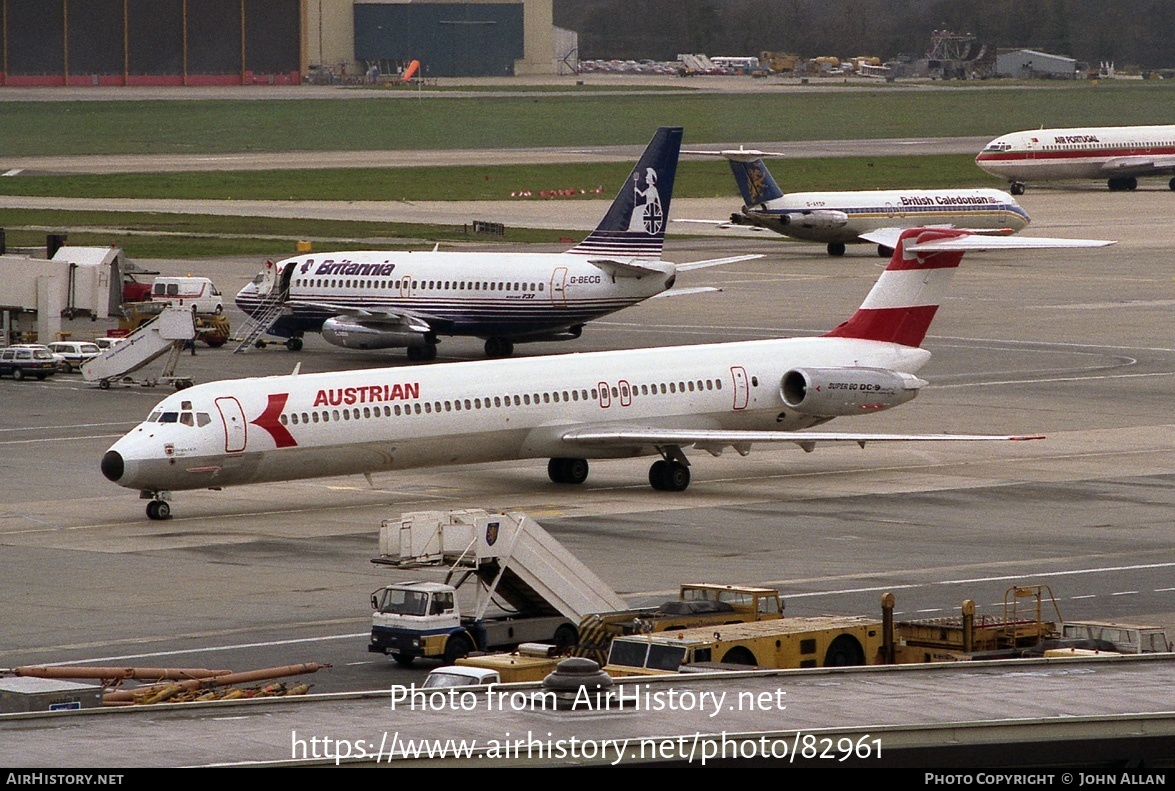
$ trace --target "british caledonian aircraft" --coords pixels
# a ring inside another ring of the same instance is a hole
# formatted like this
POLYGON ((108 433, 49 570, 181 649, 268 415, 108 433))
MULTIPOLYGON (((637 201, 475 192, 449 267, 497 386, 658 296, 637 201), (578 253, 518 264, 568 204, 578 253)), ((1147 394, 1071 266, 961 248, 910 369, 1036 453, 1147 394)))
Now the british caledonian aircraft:
POLYGON ((388 368, 220 381, 188 388, 160 402, 144 422, 115 443, 103 456, 100 469, 110 481, 141 492, 151 519, 169 518, 171 491, 428 467, 547 457, 549 478, 556 483, 581 484, 588 476, 588 460, 656 455, 648 476, 655 490, 683 491, 691 480, 685 449, 692 447, 717 455, 730 446, 744 456, 755 443, 788 442, 810 451, 820 442, 915 441, 1025 439, 1011 436, 870 434, 805 431, 841 416, 874 414, 912 400, 926 383, 914 374, 931 358, 920 346, 952 275, 967 249, 1101 246, 1111 242, 976 236, 947 229, 905 230, 886 269, 854 316, 823 336, 454 363, 418 368, 388 368))
MULTIPOLYGON (((1012 194, 1023 195, 1026 181, 1106 178, 1110 191, 1135 190, 1140 176, 1175 174, 1175 125, 1025 130, 1004 135, 990 142, 977 156, 976 163, 984 171, 1009 180, 1012 194)), ((1175 177, 1167 185, 1175 191, 1175 177)))
POLYGON ((745 205, 726 222, 702 220, 676 220, 713 224, 723 227, 742 226, 767 229, 798 240, 826 243, 828 255, 843 256, 847 244, 876 241, 879 256, 889 257, 902 230, 913 227, 946 227, 981 233, 1008 235, 1021 230, 1031 222, 1027 212, 1007 193, 992 189, 882 190, 782 193, 762 159, 784 155, 740 148, 736 150, 682 152, 691 155, 722 156, 728 160, 745 205))
POLYGON ((438 252, 368 251, 302 255, 269 265, 235 296, 238 307, 265 326, 257 331, 287 338, 287 348, 300 351, 304 332, 320 332, 329 343, 354 350, 406 347, 409 360, 435 360, 439 335, 483 337, 487 357, 509 357, 516 342, 578 339, 586 322, 660 295, 676 295, 709 289, 672 289, 678 272, 760 257, 749 255, 677 265, 660 259, 682 136, 680 127, 664 127, 657 132, 597 228, 581 242, 564 253, 438 252))

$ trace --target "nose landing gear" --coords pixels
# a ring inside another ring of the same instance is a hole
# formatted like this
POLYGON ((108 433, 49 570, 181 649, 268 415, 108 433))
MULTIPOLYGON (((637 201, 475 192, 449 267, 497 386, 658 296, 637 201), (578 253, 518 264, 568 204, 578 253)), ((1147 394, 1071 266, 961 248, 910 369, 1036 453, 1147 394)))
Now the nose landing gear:
POLYGON ((166 491, 159 491, 155 492, 143 491, 140 496, 144 499, 151 499, 146 508, 146 513, 149 519, 156 521, 167 520, 171 518, 171 511, 169 503, 170 493, 166 491))

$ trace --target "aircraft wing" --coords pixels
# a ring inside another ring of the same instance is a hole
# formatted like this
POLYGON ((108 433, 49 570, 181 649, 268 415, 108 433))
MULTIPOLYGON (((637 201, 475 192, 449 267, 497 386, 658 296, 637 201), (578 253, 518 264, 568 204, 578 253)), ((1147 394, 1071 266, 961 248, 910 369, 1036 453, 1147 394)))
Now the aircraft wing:
POLYGON ((1121 176, 1154 174, 1164 172, 1175 172, 1175 156, 1161 156, 1157 157, 1145 156, 1114 157, 1103 163, 1101 169, 1104 173, 1121 176))
POLYGON ((718 228, 725 229, 738 229, 758 233, 770 233, 770 230, 757 225, 747 225, 732 223, 727 221, 696 219, 686 219, 673 219, 672 222, 690 223, 711 225, 718 228))
POLYGON ((372 309, 352 306, 310 301, 295 300, 288 304, 327 310, 340 315, 356 318, 366 323, 396 325, 412 331, 423 333, 433 331, 437 319, 415 312, 372 309))
POLYGON ((751 162, 757 159, 786 157, 786 154, 778 152, 768 152, 752 149, 745 149, 742 145, 737 149, 731 149, 716 151, 690 150, 682 150, 680 154, 703 156, 709 156, 722 157, 731 161, 751 162))
POLYGON ((835 432, 719 430, 697 429, 673 429, 619 425, 615 426, 600 426, 569 431, 561 437, 563 441, 572 445, 628 447, 641 446, 659 446, 695 447, 717 456, 727 447, 732 447, 742 455, 747 455, 753 443, 793 443, 808 451, 812 451, 817 443, 830 442, 855 442, 863 448, 870 442, 1004 441, 1023 441, 1044 439, 1043 435, 975 435, 953 434, 871 434, 835 432))

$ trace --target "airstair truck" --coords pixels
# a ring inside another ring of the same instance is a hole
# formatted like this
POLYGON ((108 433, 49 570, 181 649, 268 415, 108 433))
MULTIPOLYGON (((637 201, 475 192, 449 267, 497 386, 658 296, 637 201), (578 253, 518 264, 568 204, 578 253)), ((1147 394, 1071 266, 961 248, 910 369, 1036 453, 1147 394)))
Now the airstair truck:
POLYGON ((373 562, 401 569, 448 568, 444 581, 413 581, 388 585, 372 593, 373 623, 368 651, 390 655, 398 664, 409 665, 418 657, 439 658, 448 665, 474 651, 510 648, 527 642, 549 642, 570 647, 578 641, 577 625, 587 614, 624 609, 624 601, 597 576, 524 513, 471 510, 415 512, 381 524, 380 555, 373 562), (470 579, 478 583, 473 612, 464 615, 458 601, 457 590, 470 579), (505 614, 486 615, 491 603, 497 604, 505 614))

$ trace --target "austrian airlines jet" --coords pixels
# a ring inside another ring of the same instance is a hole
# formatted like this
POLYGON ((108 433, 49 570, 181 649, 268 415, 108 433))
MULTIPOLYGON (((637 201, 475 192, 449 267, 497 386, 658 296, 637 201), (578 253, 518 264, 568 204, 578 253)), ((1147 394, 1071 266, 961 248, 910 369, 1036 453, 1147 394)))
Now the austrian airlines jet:
POLYGON ((872 414, 912 400, 926 382, 915 375, 931 356, 920 345, 964 251, 996 247, 1101 246, 1110 242, 982 237, 945 229, 916 229, 903 232, 891 261, 857 313, 822 337, 755 341, 454 363, 418 368, 393 368, 219 381, 186 389, 160 402, 145 421, 114 444, 101 459, 101 471, 110 481, 141 492, 151 519, 168 519, 170 491, 505 460, 549 458, 548 477, 560 484, 581 484, 588 476, 588 459, 659 456, 648 471, 651 485, 657 490, 682 491, 689 485, 690 471, 684 450, 693 447, 718 456, 728 446, 745 455, 754 443, 789 442, 810 450, 820 442, 1024 439, 981 435, 897 435, 806 431, 836 417, 872 414))
POLYGON ((706 222, 724 227, 743 226, 767 229, 798 240, 826 243, 829 256, 843 256, 847 244, 876 241, 879 255, 886 257, 892 254, 896 240, 903 230, 912 227, 942 227, 1006 235, 1020 231, 1031 222, 1027 212, 1007 193, 994 189, 878 190, 792 193, 784 194, 763 162, 763 157, 783 155, 740 149, 716 152, 690 151, 682 153, 722 157, 728 160, 745 203, 740 212, 732 214, 729 223, 703 220, 677 220, 681 222, 706 222))
MULTIPOLYGON (((1135 190, 1140 176, 1175 174, 1175 125, 1161 126, 1142 126, 1027 130, 1004 135, 990 142, 977 156, 976 163, 984 171, 1009 180, 1012 194, 1023 195, 1026 181, 1106 178, 1110 191, 1135 190)), ((1168 187, 1175 191, 1175 178, 1171 178, 1168 187)))
MULTIPOLYGON (((266 326, 267 333, 288 339, 285 345, 293 351, 301 350, 304 332, 319 332, 331 344, 354 349, 407 348, 409 360, 434 360, 440 335, 483 337, 487 357, 509 357, 516 342, 578 339, 586 322, 667 292, 673 286, 678 272, 758 257, 742 256, 678 265, 660 260, 683 129, 666 127, 657 132, 597 228, 583 241, 564 253, 434 252, 363 251, 302 255, 269 265, 235 297, 239 308, 266 326)), ((673 295, 696 291, 678 288, 673 295)))

